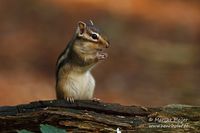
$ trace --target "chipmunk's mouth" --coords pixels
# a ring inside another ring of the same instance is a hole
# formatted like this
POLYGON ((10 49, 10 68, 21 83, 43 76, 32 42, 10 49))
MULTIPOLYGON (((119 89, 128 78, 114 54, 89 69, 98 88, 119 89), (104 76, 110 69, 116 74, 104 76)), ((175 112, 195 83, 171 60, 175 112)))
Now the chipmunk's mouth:
POLYGON ((101 52, 102 51, 104 50, 101 48, 97 48, 96 50, 101 52))
POLYGON ((107 53, 105 50, 105 48, 97 48, 96 51, 97 49, 97 53, 102 54, 103 53, 107 53))

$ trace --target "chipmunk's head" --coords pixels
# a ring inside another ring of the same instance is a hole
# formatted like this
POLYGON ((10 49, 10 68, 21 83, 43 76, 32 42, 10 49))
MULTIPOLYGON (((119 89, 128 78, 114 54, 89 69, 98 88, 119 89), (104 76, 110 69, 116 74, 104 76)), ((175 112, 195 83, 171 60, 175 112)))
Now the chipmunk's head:
POLYGON ((109 43, 106 37, 101 34, 99 30, 95 27, 92 21, 89 22, 91 23, 85 23, 81 21, 79 21, 78 24, 76 32, 77 38, 79 40, 83 43, 81 43, 82 47, 82 50, 102 51, 104 47, 105 48, 108 48, 110 44, 109 43))

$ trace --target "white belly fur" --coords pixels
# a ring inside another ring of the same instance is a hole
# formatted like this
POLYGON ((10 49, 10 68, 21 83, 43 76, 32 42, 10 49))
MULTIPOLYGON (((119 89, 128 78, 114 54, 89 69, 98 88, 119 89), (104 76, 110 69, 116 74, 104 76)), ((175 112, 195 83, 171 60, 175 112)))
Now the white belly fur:
POLYGON ((73 72, 68 75, 68 81, 67 79, 66 84, 63 91, 65 91, 65 98, 69 97, 73 97, 75 99, 83 100, 92 99, 95 86, 95 81, 93 77, 89 71, 85 73, 75 73, 73 72))

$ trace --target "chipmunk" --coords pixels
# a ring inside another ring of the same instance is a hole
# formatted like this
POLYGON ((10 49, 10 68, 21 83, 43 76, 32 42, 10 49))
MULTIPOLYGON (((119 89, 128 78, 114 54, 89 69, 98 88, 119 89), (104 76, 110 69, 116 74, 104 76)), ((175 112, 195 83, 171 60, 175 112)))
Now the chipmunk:
POLYGON ((93 99, 93 94, 95 86, 95 81, 90 71, 100 60, 104 60, 108 57, 107 53, 103 52, 104 49, 109 47, 109 43, 106 37, 104 37, 94 25, 92 21, 89 22, 91 23, 85 23, 79 20, 76 31, 74 35, 70 41, 65 49, 58 58, 56 66, 57 69, 56 74, 56 91, 57 99, 65 99, 70 102, 74 102, 74 100, 88 100, 93 99))

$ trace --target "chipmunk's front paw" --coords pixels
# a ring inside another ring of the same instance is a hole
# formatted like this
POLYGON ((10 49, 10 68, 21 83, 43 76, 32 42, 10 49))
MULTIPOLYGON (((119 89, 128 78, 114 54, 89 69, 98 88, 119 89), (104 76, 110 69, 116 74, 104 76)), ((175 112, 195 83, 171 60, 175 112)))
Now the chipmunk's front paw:
POLYGON ((108 56, 108 54, 107 53, 99 52, 98 51, 97 56, 98 60, 103 60, 107 58, 108 56))
POLYGON ((72 103, 74 103, 74 98, 72 97, 68 97, 66 98, 67 102, 72 103))

